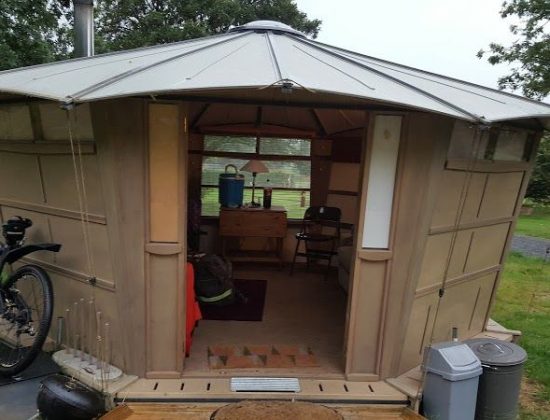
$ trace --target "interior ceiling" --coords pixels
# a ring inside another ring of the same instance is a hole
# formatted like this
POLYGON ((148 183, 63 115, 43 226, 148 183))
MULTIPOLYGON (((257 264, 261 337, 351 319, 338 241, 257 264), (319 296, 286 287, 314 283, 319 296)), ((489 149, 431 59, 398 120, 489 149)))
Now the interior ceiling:
POLYGON ((200 103, 196 102, 191 104, 190 111, 190 130, 205 133, 219 132, 266 133, 284 135, 285 131, 292 135, 302 135, 306 137, 344 137, 352 134, 366 126, 366 111, 349 109, 332 109, 305 107, 295 107, 218 103, 200 103))

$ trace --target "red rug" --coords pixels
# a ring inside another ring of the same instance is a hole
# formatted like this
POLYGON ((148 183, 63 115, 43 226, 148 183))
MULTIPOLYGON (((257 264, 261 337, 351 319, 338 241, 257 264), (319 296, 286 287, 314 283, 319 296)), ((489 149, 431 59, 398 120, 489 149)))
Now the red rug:
POLYGON ((236 369, 265 368, 291 368, 318 367, 319 365, 312 351, 309 347, 296 345, 247 345, 243 346, 229 345, 208 346, 208 353, 209 367, 212 369, 236 369))

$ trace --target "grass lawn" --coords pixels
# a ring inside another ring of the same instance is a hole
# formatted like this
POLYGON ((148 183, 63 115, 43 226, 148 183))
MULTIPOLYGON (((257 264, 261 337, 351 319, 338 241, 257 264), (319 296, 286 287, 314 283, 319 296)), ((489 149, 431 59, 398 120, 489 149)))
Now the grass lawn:
POLYGON ((535 207, 532 215, 528 216, 520 216, 516 226, 516 234, 550 239, 550 207, 535 207))
POLYGON ((541 259, 529 258, 512 252, 507 261, 497 296, 496 304, 491 317, 508 328, 521 330, 523 335, 519 344, 528 352, 528 358, 525 370, 529 383, 529 395, 523 397, 522 419, 550 419, 550 262, 545 262, 541 259))

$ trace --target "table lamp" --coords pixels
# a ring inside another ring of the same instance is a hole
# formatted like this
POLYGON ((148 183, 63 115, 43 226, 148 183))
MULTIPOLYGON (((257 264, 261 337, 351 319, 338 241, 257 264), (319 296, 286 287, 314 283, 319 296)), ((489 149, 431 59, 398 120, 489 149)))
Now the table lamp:
POLYGON ((255 185, 256 177, 258 173, 268 173, 269 171, 265 164, 259 160, 252 159, 245 164, 240 170, 246 172, 251 172, 253 177, 252 186, 252 201, 250 204, 251 207, 260 207, 262 204, 254 202, 255 194, 255 185))

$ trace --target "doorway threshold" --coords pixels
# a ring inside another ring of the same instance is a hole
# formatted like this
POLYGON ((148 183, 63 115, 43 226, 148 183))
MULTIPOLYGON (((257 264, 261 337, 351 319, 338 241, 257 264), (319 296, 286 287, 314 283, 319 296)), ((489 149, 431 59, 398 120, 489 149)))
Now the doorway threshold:
POLYGON ((270 392, 232 391, 231 387, 232 378, 192 378, 170 379, 139 379, 115 394, 115 402, 126 402, 145 403, 149 402, 168 403, 217 403, 237 401, 249 399, 278 400, 296 400, 335 404, 366 404, 407 406, 409 401, 406 395, 384 381, 370 382, 354 382, 337 379, 294 378, 300 386, 292 391, 270 392))

